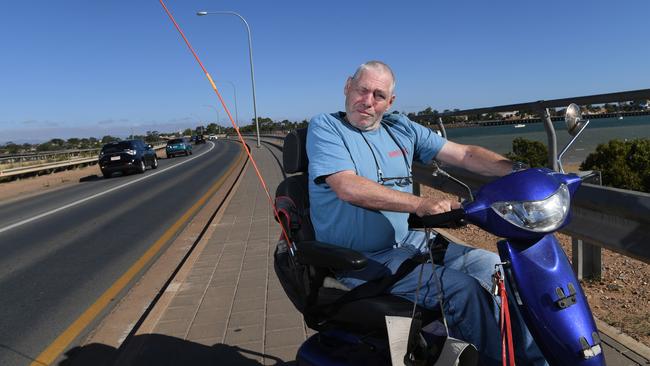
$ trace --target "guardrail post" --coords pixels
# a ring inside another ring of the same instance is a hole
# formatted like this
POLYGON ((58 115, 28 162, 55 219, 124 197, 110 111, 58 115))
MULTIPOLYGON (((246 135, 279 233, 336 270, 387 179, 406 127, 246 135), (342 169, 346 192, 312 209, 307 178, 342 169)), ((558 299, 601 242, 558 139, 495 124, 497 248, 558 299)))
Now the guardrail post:
POLYGON ((579 280, 589 278, 600 279, 602 275, 602 262, 601 247, 588 243, 583 242, 583 240, 572 237, 572 250, 573 268, 579 280))
MULTIPOLYGON (((598 279, 602 278, 602 249, 600 246, 572 237, 572 264, 574 272, 580 280, 589 278, 598 279)), ((585 182, 598 185, 602 185, 602 181, 600 171, 598 174, 586 179, 585 182)), ((591 172, 583 172, 587 174, 591 172)))
POLYGON ((547 136, 548 142, 548 163, 550 168, 555 171, 558 171, 557 154, 557 140, 555 130, 552 121, 550 113, 548 108, 540 108, 540 118, 544 124, 547 136))

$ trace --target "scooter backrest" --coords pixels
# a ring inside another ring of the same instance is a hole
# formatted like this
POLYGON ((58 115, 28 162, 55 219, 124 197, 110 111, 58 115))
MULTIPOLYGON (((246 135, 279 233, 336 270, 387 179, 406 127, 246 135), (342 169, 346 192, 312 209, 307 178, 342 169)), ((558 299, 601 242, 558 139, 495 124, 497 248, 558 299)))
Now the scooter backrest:
POLYGON ((308 161, 306 150, 306 146, 307 128, 302 128, 290 132, 284 139, 283 154, 283 165, 285 172, 290 174, 297 173, 307 173, 308 161))

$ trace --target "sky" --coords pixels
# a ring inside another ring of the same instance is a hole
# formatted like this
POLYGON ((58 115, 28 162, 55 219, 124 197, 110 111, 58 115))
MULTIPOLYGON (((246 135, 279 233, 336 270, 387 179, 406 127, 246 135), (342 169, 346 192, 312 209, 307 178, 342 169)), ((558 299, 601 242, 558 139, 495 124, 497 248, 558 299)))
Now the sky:
MULTIPOLYGON (((343 82, 363 62, 377 59, 390 64, 397 77, 395 111, 412 112, 431 107, 438 110, 474 108, 559 98, 650 88, 650 2, 646 0, 620 1, 501 0, 489 1, 439 1, 332 0, 328 1, 166 0, 167 5, 217 85, 232 115, 240 125, 250 124, 254 114, 247 32, 243 22, 235 15, 221 14, 197 17, 196 10, 237 12, 247 20, 251 30, 257 111, 258 117, 302 121, 320 113, 344 109, 343 82)), ((20 0, 0 3, 0 142, 41 142, 54 138, 122 136, 150 131, 171 132, 215 122, 228 127, 231 123, 200 67, 169 20, 158 0, 20 0)))

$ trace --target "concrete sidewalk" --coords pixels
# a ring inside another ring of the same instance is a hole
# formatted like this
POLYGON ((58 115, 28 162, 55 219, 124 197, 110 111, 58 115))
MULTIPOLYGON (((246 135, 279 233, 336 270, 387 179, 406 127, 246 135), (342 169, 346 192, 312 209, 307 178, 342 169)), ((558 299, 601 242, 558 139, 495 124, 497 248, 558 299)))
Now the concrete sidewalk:
MULTIPOLYGON (((305 340, 308 332, 300 316, 286 296, 273 270, 273 253, 280 231, 265 193, 250 161, 236 190, 222 217, 212 223, 214 230, 202 245, 198 246, 136 333, 124 346, 117 364, 122 365, 192 365, 203 364, 226 365, 275 365, 293 361, 299 345, 305 340)), ((283 178, 281 168, 267 147, 251 150, 273 196, 275 188, 283 178)))

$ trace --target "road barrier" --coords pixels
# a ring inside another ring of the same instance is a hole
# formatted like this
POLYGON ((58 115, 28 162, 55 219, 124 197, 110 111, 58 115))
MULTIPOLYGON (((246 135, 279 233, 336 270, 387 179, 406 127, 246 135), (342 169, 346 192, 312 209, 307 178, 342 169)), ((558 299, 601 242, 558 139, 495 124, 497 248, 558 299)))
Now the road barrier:
MULTIPOLYGON (((12 167, 3 169, 0 164, 0 182, 3 181, 38 175, 48 174, 53 172, 75 168, 81 166, 96 164, 98 161, 98 154, 101 149, 87 149, 83 150, 76 150, 56 152, 25 154, 6 156, 0 158, 0 163, 5 163, 5 165, 14 164, 18 164, 31 161, 36 163, 16 167, 12 167), (38 163, 38 161, 47 160, 47 159, 60 161, 52 162, 38 163), (95 155, 91 157, 82 157, 80 156, 90 154, 95 155)), ((155 150, 163 149, 166 146, 159 144, 154 146, 155 150)))

